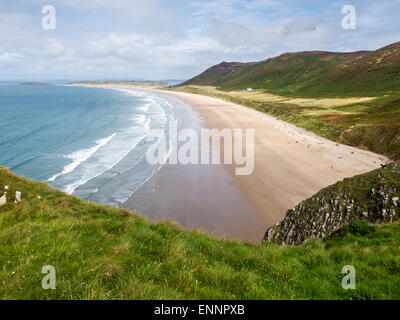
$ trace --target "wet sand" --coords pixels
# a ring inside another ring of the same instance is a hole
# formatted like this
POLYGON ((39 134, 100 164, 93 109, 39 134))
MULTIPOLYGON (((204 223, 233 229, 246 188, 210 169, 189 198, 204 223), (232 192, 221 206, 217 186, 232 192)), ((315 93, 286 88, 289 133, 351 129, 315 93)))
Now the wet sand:
POLYGON ((165 220, 178 221, 183 227, 193 229, 200 229, 214 235, 232 237, 238 239, 244 239, 258 242, 262 241, 267 227, 257 212, 250 206, 242 195, 239 188, 232 184, 232 178, 223 165, 171 165, 167 164, 154 176, 128 199, 123 206, 128 209, 137 211, 156 221, 165 220))
POLYGON ((338 144, 252 109, 214 98, 188 93, 149 89, 182 100, 200 113, 206 127, 220 130, 226 128, 255 129, 255 171, 249 176, 235 176, 235 165, 215 166, 199 166, 166 165, 123 205, 128 208, 140 211, 151 218, 158 219, 168 218, 177 221, 186 227, 200 228, 218 235, 226 235, 237 238, 260 241, 268 227, 282 220, 288 210, 325 187, 345 178, 370 171, 389 160, 383 156, 366 151, 338 144))
MULTIPOLYGON (((123 205, 127 209, 138 212, 156 221, 167 220, 179 222, 184 228, 199 229, 217 236, 224 236, 261 242, 267 228, 261 216, 242 195, 239 187, 234 184, 234 180, 224 165, 191 165, 172 164, 167 163, 150 179, 133 194, 123 205)), ((193 112, 191 118, 179 119, 178 130, 189 128, 194 129, 200 137, 200 130, 205 128, 204 121, 197 112, 193 112)), ((176 99, 175 105, 182 102, 176 99)), ((178 142, 178 147, 183 144, 178 142)), ((185 106, 191 109, 190 105, 185 106)))

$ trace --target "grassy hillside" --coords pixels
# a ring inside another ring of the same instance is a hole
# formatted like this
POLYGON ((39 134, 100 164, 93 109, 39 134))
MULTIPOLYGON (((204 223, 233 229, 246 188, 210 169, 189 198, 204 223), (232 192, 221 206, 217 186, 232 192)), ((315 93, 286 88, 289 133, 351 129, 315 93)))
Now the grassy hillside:
POLYGON ((283 299, 400 299, 400 224, 373 226, 362 224, 355 224, 326 240, 312 241, 297 247, 282 247, 242 242, 212 237, 197 231, 185 231, 170 222, 153 223, 137 215, 112 207, 83 202, 77 198, 49 188, 46 184, 33 182, 23 178, 17 177, 4 168, 0 168, 0 198, 6 185, 10 186, 6 204, 0 207, 0 263, 2 270, 0 274, 0 299, 120 299, 283 299), (57 289, 46 291, 41 288, 41 268, 46 265, 54 265, 57 273, 57 289), (357 289, 345 291, 341 288, 342 270, 343 265, 354 265, 357 273, 357 289), (22 203, 14 204, 14 195, 17 190, 22 192, 22 203))
POLYGON ((298 86, 298 91, 302 91, 305 94, 329 94, 333 92, 343 95, 367 95, 372 96, 385 94, 389 94, 393 91, 400 91, 400 41, 358 58, 347 61, 337 66, 328 72, 323 74, 308 82, 298 86))
POLYGON ((317 52, 287 53, 275 58, 268 59, 260 62, 247 64, 227 63, 223 63, 210 68, 198 76, 184 83, 183 85, 207 85, 216 86, 221 90, 227 91, 232 90, 244 90, 250 87, 254 89, 266 89, 271 92, 291 94, 297 91, 297 87, 313 79, 326 73, 350 58, 358 57, 368 53, 364 52, 354 53, 350 55, 326 52, 317 52))
POLYGON ((336 53, 319 51, 290 53, 255 63, 224 63, 210 68, 200 75, 172 89, 208 95, 224 99, 250 107, 266 113, 332 140, 383 154, 393 159, 400 159, 400 42, 372 52, 364 51, 349 53, 336 53), (257 90, 253 94, 245 91, 249 87, 257 90))
POLYGON ((201 74, 191 80, 187 81, 184 85, 197 84, 201 85, 205 84, 210 85, 217 86, 223 83, 226 79, 233 78, 238 73, 242 72, 242 70, 247 68, 253 65, 253 63, 247 63, 249 64, 235 62, 231 63, 226 62, 222 62, 221 64, 211 67, 201 74))
POLYGON ((198 76, 182 84, 182 86, 193 85, 214 86, 223 91, 244 90, 250 87, 256 89, 263 89, 269 92, 284 95, 292 95, 304 97, 371 96, 386 94, 390 91, 400 91, 400 42, 399 42, 373 52, 363 51, 348 53, 340 53, 317 51, 288 53, 256 63, 223 63, 210 68, 198 76))

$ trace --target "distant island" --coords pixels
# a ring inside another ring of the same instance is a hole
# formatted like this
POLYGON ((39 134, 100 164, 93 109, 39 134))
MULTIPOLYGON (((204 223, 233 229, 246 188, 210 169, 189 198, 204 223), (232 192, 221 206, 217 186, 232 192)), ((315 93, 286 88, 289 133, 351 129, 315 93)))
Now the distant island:
POLYGON ((21 83, 21 85, 25 85, 38 86, 49 85, 49 83, 41 82, 25 82, 21 83))

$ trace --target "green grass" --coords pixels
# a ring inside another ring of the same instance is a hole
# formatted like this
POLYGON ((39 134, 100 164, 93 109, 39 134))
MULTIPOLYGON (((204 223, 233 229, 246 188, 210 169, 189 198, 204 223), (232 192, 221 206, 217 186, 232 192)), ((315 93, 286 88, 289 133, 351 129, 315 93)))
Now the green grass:
POLYGON ((390 91, 398 91, 400 86, 400 41, 393 44, 372 52, 334 53, 319 51, 288 53, 255 63, 224 63, 211 67, 201 74, 185 82, 183 86, 191 85, 216 86, 222 91, 243 90, 247 88, 259 89, 285 96, 318 97, 331 97, 378 96, 383 95, 390 91))
POLYGON ((215 96, 259 110, 332 140, 383 154, 395 160, 400 158, 400 41, 393 44, 372 52, 340 53, 333 53, 317 51, 289 53, 255 63, 224 63, 211 67, 201 74, 172 89, 215 96), (322 101, 320 106, 289 103, 282 101, 253 99, 244 91, 250 87, 268 95, 273 94, 288 98, 306 98, 318 99, 325 98, 374 97, 378 98, 367 102, 354 103, 346 106, 331 106, 327 108, 322 101), (215 87, 214 92, 210 92, 209 87, 215 87), (238 96, 238 92, 242 92, 242 96, 238 96))
POLYGON ((10 186, 10 195, 17 190, 22 192, 22 203, 14 204, 11 196, 5 206, 0 207, 0 298, 5 299, 400 299, 400 225, 369 226, 359 223, 346 228, 328 239, 310 242, 297 247, 282 247, 216 238, 197 231, 186 231, 171 222, 153 223, 142 217, 123 210, 81 201, 77 198, 52 189, 46 185, 15 176, 6 169, 0 168, 0 191, 5 184, 10 186), (41 288, 41 268, 46 265, 54 265, 57 273, 57 290, 45 290, 41 288), (357 272, 357 289, 345 291, 341 288, 342 270, 343 265, 354 265, 357 272))

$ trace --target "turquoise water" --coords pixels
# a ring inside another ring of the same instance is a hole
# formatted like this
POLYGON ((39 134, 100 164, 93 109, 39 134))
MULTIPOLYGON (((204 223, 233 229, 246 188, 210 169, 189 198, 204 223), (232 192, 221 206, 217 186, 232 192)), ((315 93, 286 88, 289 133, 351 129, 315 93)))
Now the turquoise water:
POLYGON ((142 91, 138 91, 52 85, 42 86, 23 86, 18 83, 0 83, 0 165, 8 167, 16 173, 38 181, 46 181, 54 187, 87 200, 117 205, 122 203, 159 170, 161 165, 149 165, 144 157, 148 147, 144 140, 150 129, 158 127, 168 131, 168 121, 176 119, 189 119, 193 116, 187 106, 172 98, 142 91))

